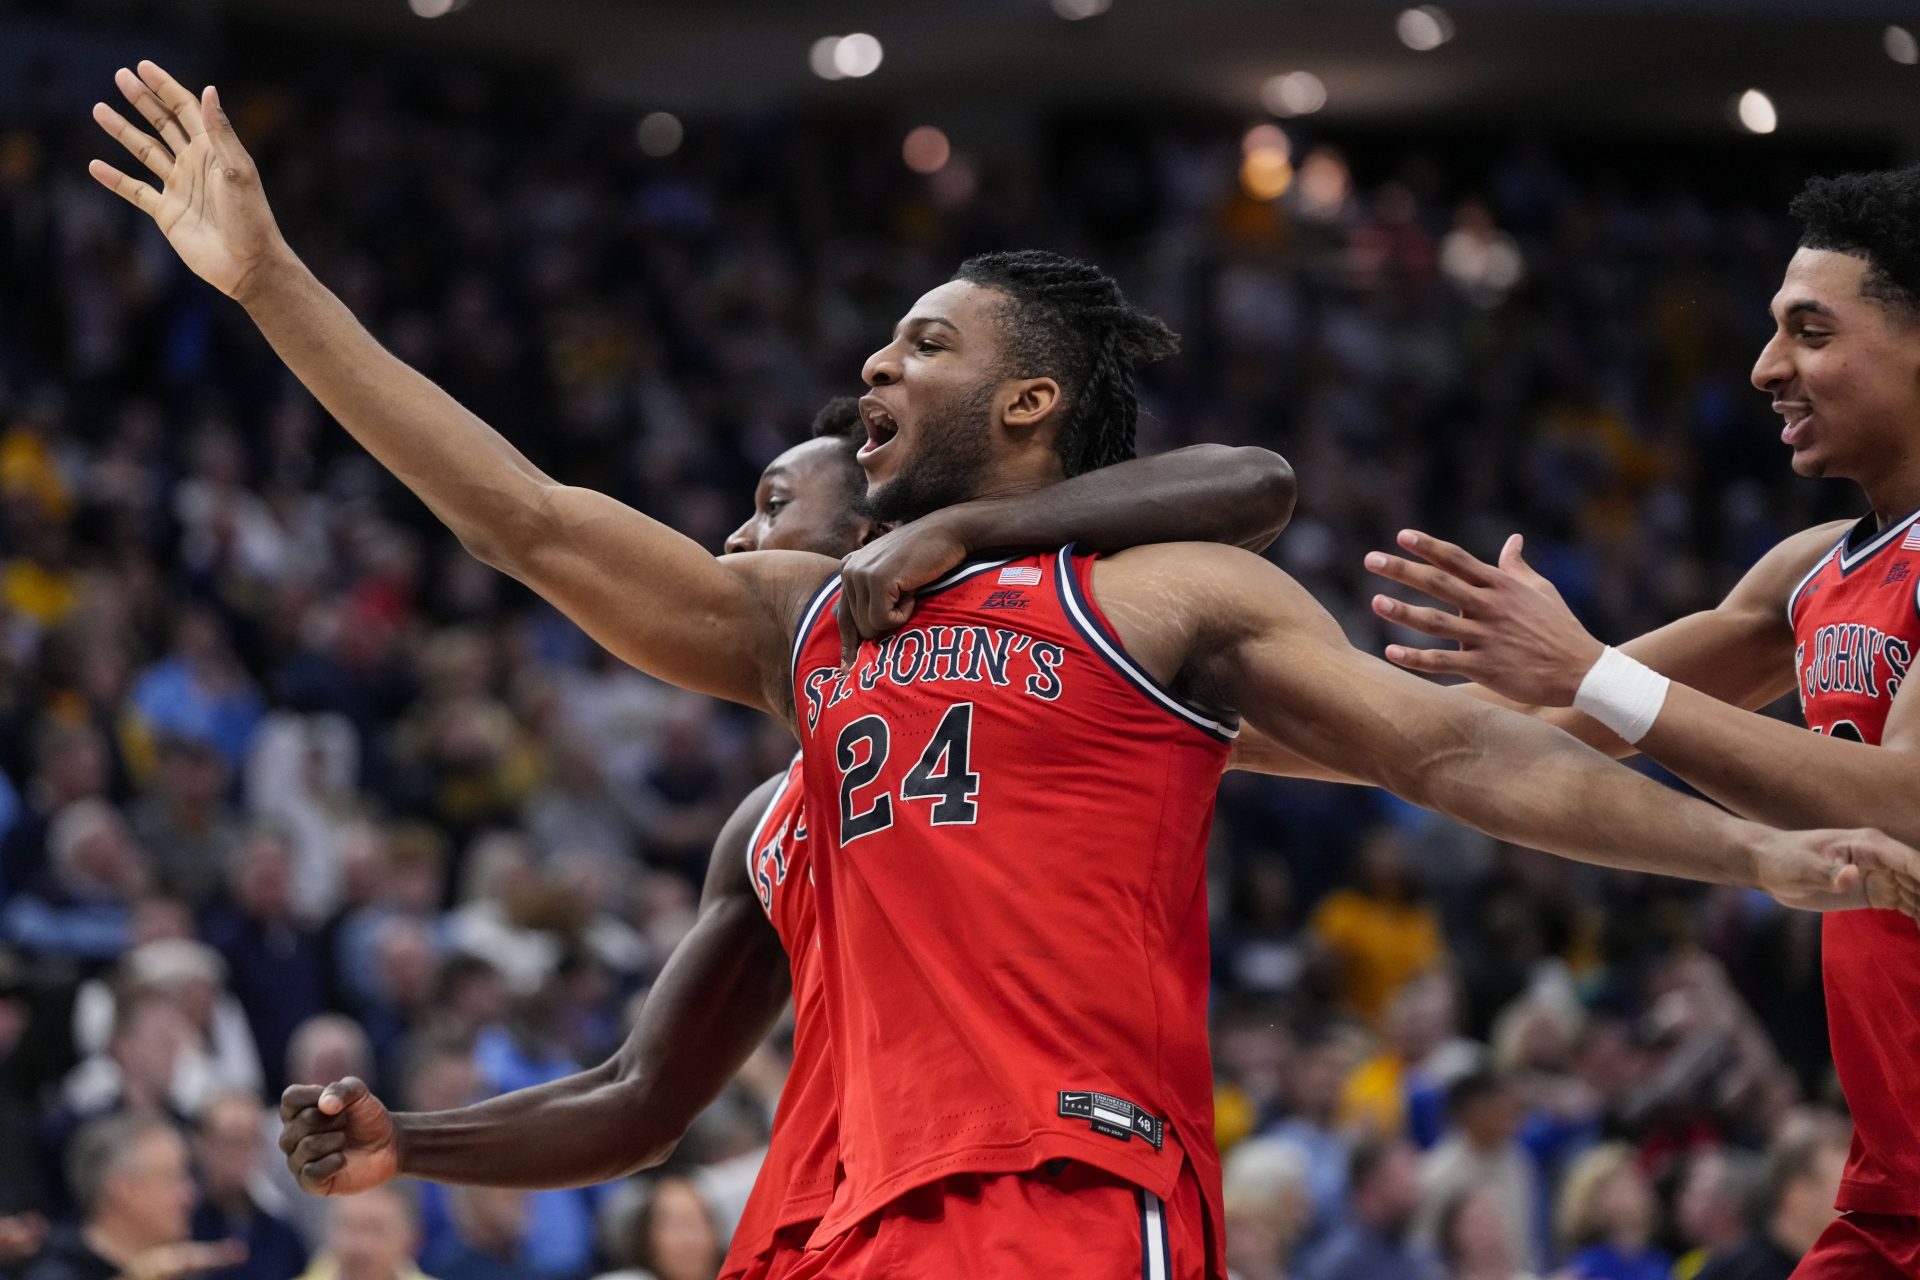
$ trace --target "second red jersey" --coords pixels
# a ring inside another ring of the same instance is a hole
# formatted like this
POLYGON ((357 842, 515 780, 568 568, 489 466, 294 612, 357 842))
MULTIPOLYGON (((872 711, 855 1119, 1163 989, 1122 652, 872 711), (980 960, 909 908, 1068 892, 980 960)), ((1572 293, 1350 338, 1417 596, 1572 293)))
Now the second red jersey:
MULTIPOLYGON (((1828 913, 1823 919, 1823 965, 1833 1060, 1854 1121, 1853 1146, 1836 1204, 1842 1211, 1920 1216, 1920 935, 1906 917, 1889 909, 1828 913)), ((1807 725, 1816 732, 1879 745, 1890 706, 1920 649, 1920 512, 1884 530, 1875 530, 1871 517, 1862 521, 1815 566, 1790 597, 1788 610, 1796 641, 1796 678, 1807 725)))
POLYGON ((746 856, 754 890, 787 951, 791 968, 794 1026, 792 1063, 776 1112, 768 1151, 735 1233, 721 1277, 753 1275, 755 1262, 770 1250, 780 1229, 821 1219, 832 1201, 838 1160, 836 1108, 821 982, 812 868, 801 759, 796 757, 756 826, 746 856))
POLYGON ((1235 731, 1159 685, 1125 653, 1091 595, 1092 557, 1057 554, 967 565, 921 593, 911 622, 883 640, 864 644, 850 672, 841 670, 832 581, 816 596, 796 639, 794 663, 845 1180, 815 1241, 828 1238, 913 1188, 952 1174, 1018 1172, 1061 1157, 1098 1167, 1166 1198, 1189 1159, 1218 1224, 1219 1168, 1213 1138, 1211 1059, 1207 1036, 1208 938, 1205 850, 1219 778, 1235 731))

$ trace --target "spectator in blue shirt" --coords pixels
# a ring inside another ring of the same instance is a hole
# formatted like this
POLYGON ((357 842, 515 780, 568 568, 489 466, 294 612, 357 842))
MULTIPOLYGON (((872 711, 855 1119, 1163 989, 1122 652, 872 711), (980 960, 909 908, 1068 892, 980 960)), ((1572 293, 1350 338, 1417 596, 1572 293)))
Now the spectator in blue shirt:
POLYGON ((1411 1244, 1409 1237, 1420 1199, 1418 1154, 1409 1142, 1398 1140, 1367 1140, 1355 1147, 1348 1168, 1348 1218, 1308 1257, 1301 1269, 1302 1280, 1440 1280, 1442 1271, 1437 1258, 1411 1244))

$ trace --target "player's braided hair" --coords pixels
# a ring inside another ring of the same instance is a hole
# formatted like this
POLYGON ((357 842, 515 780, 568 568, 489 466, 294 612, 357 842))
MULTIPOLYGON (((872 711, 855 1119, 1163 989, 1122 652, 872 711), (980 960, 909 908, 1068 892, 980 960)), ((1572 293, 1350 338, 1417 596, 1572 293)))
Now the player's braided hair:
POLYGON ((1812 179, 1790 205, 1790 213, 1804 225, 1800 246, 1864 257, 1869 271, 1862 292, 1889 304, 1909 322, 1920 322, 1920 169, 1919 165, 1900 169, 1812 179))
POLYGON ((1139 404, 1135 376, 1138 365, 1171 356, 1178 348, 1178 338, 1162 321, 1130 304, 1112 278, 1091 264, 1040 249, 980 254, 962 263, 954 278, 1004 293, 1009 298, 1003 377, 1051 377, 1062 386, 1065 414, 1054 441, 1066 475, 1072 476, 1134 457, 1139 404))

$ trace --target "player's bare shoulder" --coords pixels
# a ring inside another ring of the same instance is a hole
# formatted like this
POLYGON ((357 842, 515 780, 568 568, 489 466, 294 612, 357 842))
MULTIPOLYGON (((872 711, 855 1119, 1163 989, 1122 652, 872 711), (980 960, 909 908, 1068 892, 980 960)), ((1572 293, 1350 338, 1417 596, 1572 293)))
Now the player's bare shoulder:
POLYGON ((1769 624, 1787 628, 1788 606, 1797 588, 1827 556, 1846 534, 1853 522, 1841 519, 1811 527, 1785 538, 1768 552, 1747 572, 1729 595, 1724 608, 1749 611, 1769 624))
POLYGON ((1303 587, 1278 567, 1249 551, 1217 543, 1154 543, 1100 559, 1093 568, 1092 586, 1096 599, 1127 648, 1159 678, 1169 679, 1209 652, 1226 648, 1243 636, 1291 624, 1338 629, 1303 587))

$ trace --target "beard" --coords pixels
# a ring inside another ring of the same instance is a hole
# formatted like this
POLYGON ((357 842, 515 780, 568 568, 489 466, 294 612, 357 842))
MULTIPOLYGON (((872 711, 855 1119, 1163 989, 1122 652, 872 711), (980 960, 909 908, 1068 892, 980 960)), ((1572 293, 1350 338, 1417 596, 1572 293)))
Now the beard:
POLYGON ((913 454, 902 462, 895 476, 876 488, 870 486, 858 505, 859 513, 871 521, 905 523, 976 496, 991 458, 989 415, 997 381, 988 379, 926 416, 919 427, 913 454))

